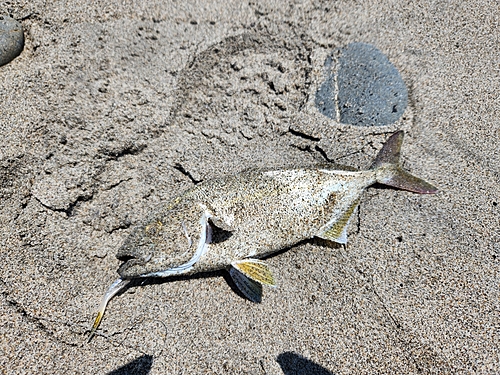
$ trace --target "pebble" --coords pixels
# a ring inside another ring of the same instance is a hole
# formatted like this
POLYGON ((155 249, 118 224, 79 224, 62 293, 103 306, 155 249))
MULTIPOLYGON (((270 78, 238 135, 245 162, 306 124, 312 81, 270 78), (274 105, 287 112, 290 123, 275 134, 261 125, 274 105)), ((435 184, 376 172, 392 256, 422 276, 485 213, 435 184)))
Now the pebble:
POLYGON ((338 110, 336 100, 335 98, 337 93, 335 80, 336 80, 335 74, 332 72, 333 68, 333 61, 331 56, 328 56, 325 62, 325 68, 328 72, 327 76, 325 80, 319 89, 316 94, 315 103, 316 106, 322 114, 337 121, 337 114, 338 110))
POLYGON ((316 105, 321 113, 342 123, 358 126, 380 126, 392 124, 402 116, 408 104, 408 92, 405 84, 397 69, 382 52, 372 45, 364 43, 352 43, 338 51, 337 69, 332 68, 334 61, 330 56, 324 65, 330 72, 316 94, 316 105), (334 87, 336 81, 338 89, 334 87))
POLYGON ((0 15, 0 66, 7 64, 20 54, 24 46, 24 37, 22 25, 17 21, 11 17, 0 15))

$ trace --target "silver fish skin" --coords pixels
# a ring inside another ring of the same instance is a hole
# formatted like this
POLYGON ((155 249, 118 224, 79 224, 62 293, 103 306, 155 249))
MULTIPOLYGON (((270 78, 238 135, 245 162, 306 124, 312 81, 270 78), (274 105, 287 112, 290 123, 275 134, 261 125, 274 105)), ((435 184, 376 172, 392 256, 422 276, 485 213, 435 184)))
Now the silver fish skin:
POLYGON ((204 181, 175 198, 153 214, 133 231, 118 252, 117 257, 125 261, 118 270, 120 277, 108 291, 102 302, 92 333, 97 328, 107 303, 131 278, 164 277, 181 274, 190 274, 228 268, 235 283, 247 298, 260 302, 263 285, 275 285, 271 272, 261 258, 273 253, 292 246, 305 239, 317 237, 344 244, 347 240, 347 229, 350 217, 355 210, 365 189, 375 183, 379 183, 423 194, 438 192, 435 187, 403 170, 399 163, 400 150, 403 140, 403 131, 398 131, 390 137, 369 169, 361 171, 329 165, 320 165, 309 167, 293 166, 281 169, 250 169, 235 175, 204 181))

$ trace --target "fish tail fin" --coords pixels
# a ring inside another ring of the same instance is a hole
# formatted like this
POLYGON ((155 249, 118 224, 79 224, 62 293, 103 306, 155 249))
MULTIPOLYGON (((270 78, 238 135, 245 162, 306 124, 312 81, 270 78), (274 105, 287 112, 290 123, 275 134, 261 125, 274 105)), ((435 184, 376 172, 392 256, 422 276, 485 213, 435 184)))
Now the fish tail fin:
POLYGON ((399 131, 391 135, 378 154, 370 169, 377 171, 377 182, 386 185, 400 189, 422 194, 430 194, 435 193, 439 190, 429 183, 417 177, 402 169, 399 162, 400 156, 400 152, 404 136, 404 131, 399 131))

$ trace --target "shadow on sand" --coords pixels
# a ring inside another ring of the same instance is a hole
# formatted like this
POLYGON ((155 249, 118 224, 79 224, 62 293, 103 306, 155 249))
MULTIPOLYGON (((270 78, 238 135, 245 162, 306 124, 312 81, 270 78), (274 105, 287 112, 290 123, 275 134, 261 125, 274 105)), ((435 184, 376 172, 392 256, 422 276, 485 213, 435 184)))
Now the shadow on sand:
POLYGON ((285 375, 334 375, 333 373, 321 366, 307 359, 300 355, 293 352, 284 352, 278 356, 277 361, 281 367, 282 370, 285 375))
POLYGON ((144 355, 139 357, 125 365, 115 370, 108 373, 107 375, 147 375, 149 374, 153 364, 153 357, 149 355, 144 355))

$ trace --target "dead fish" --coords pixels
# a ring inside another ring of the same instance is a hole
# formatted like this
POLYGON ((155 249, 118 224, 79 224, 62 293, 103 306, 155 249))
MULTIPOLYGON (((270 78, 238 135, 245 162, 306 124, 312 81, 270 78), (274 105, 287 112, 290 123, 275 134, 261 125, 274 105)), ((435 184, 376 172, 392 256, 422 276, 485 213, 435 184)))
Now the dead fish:
POLYGON ((399 162, 404 133, 400 131, 393 134, 385 144, 368 170, 358 171, 351 168, 326 165, 277 169, 250 169, 235 175, 204 181, 175 198, 134 229, 118 252, 117 257, 125 261, 118 269, 119 279, 112 284, 103 298, 90 334, 90 340, 100 323, 109 300, 135 278, 165 277, 181 274, 185 275, 227 268, 236 285, 246 297, 253 301, 260 301, 262 294, 262 285, 276 286, 273 276, 267 265, 261 258, 292 246, 305 239, 317 237, 346 245, 349 220, 359 203, 364 189, 377 183, 422 194, 436 193, 437 189, 432 185, 402 169, 399 162))

